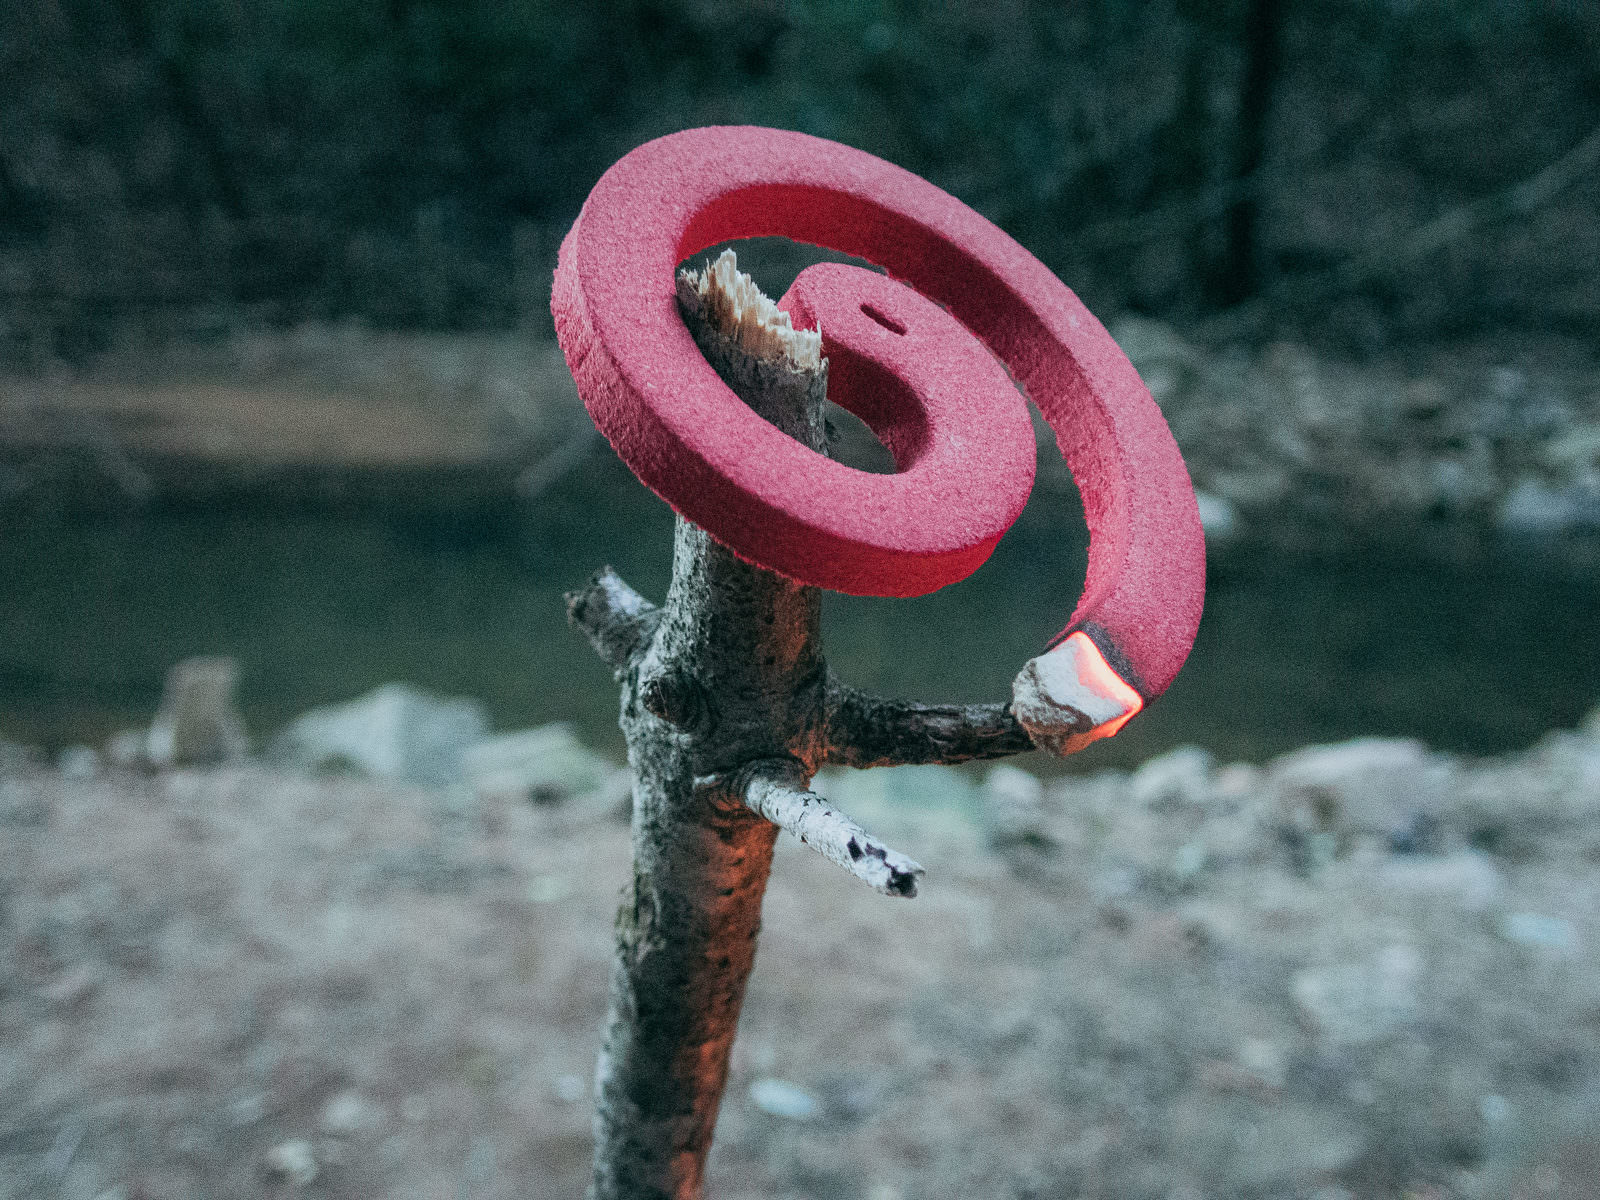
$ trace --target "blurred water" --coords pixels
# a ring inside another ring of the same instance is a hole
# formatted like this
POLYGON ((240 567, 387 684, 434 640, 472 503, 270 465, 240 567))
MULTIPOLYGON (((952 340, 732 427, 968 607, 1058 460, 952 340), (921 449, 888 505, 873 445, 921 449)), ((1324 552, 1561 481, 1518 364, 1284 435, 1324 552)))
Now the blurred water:
MULTIPOLYGON (((483 699, 501 728, 569 718, 595 744, 621 757, 612 679, 565 621, 561 595, 608 562, 646 594, 659 599, 670 569, 670 513, 604 451, 525 510, 459 521, 249 511, 143 514, 115 520, 10 524, 0 532, 0 736, 59 748, 149 720, 168 665, 191 654, 231 654, 241 663, 243 712, 258 738, 310 706, 350 697, 389 679, 483 699)), ((1301 560, 1237 553, 1213 565, 1205 621, 1189 664, 1170 692, 1118 737, 1077 757, 1070 770, 1128 764, 1183 743, 1199 743, 1223 758, 1258 760, 1297 745, 1363 734, 1414 735, 1442 748, 1485 755, 1526 745, 1551 727, 1572 726, 1600 695, 1600 581, 1518 569, 1464 571, 1399 562, 1301 560)), ((1055 633, 1073 604, 1082 577, 1084 536, 1069 500, 1041 494, 977 575, 931 596, 906 601, 829 596, 825 614, 829 658, 842 676, 860 685, 923 699, 1002 700, 1017 668, 1055 633)), ((1055 769, 1036 754, 1033 769, 1055 769)))

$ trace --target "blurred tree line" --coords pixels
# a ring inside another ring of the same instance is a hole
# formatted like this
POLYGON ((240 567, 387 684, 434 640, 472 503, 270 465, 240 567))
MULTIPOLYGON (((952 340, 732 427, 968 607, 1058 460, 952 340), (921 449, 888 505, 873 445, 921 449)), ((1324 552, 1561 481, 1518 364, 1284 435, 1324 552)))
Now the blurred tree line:
POLYGON ((1537 329, 1592 337, 1600 327, 1600 140, 1584 141, 1600 123, 1600 5, 1593 0, 1007 0, 960 4, 881 0, 624 0, 591 4, 496 0, 2 0, 0 22, 0 357, 15 363, 73 359, 158 336, 205 336, 241 323, 353 318, 388 327, 540 327, 556 242, 607 164, 644 139, 694 124, 750 122, 800 129, 865 148, 936 181, 1008 229, 1102 311, 1140 310, 1199 332, 1258 340, 1285 327, 1359 353, 1406 340, 1537 329))

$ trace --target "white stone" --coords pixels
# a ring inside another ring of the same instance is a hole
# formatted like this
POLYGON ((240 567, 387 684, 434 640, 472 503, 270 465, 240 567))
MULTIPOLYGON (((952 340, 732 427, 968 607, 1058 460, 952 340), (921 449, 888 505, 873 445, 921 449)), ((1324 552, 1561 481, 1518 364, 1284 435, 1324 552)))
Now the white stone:
POLYGON ((1272 1190, 1284 1190, 1295 1184, 1304 1185, 1336 1172, 1358 1159, 1366 1147, 1362 1131, 1331 1108, 1295 1102, 1281 1102, 1269 1108, 1254 1127, 1254 1137, 1247 1153, 1240 1155, 1233 1175, 1238 1187, 1251 1193, 1272 1190))
POLYGON ((1211 794, 1211 772, 1214 758, 1207 751, 1193 746, 1183 746, 1149 760, 1136 770, 1129 781, 1129 796, 1133 803, 1145 807, 1157 808, 1173 805, 1204 807, 1211 794))
POLYGON ((1559 469, 1576 470, 1586 466, 1600 465, 1600 423, 1578 424, 1543 447, 1541 456, 1548 464, 1559 469))
POLYGON ((1577 931, 1573 923, 1563 918, 1532 912, 1514 912, 1505 915, 1499 925, 1500 933, 1508 940, 1526 947, 1555 951, 1564 954, 1576 949, 1578 942, 1577 931))
POLYGON ((1528 535, 1545 535, 1560 532, 1579 522, 1580 514, 1572 496, 1565 490, 1557 490, 1541 480, 1529 477, 1521 480, 1502 501, 1498 516, 1501 526, 1513 533, 1528 535))
POLYGON ((1423 963, 1416 949, 1406 943, 1395 943, 1383 948, 1369 958, 1302 970, 1294 975, 1289 989, 1301 1022, 1326 1042, 1341 1045, 1359 1045, 1382 1039, 1415 1017, 1418 1009, 1417 986, 1422 977, 1423 963))
POLYGON ((990 845, 997 847, 1020 844, 1046 845, 1053 842, 1043 804, 1045 789, 1042 781, 1029 772, 1009 764, 999 764, 988 770, 982 785, 981 796, 984 823, 990 845))
POLYGON ((1413 858, 1389 859, 1381 863, 1376 876, 1380 885, 1394 893, 1450 902, 1467 911, 1482 911, 1496 899, 1502 886, 1502 875, 1487 856, 1476 852, 1467 851, 1439 858, 1413 858))
POLYGON ((985 800, 993 799, 1026 805, 1037 805, 1043 799, 1044 783, 1035 775, 1014 765, 1002 763, 991 767, 985 776, 982 784, 985 800))
POLYGON ((266 1093, 261 1091, 249 1091, 234 1095, 227 1102, 225 1110, 228 1124, 234 1128, 245 1128, 260 1121, 265 1115, 268 1097, 266 1093))
POLYGON ((158 767, 223 761, 244 757, 250 745, 234 696, 238 674, 236 664, 229 658, 200 657, 184 660, 173 666, 167 674, 160 708, 145 738, 144 757, 158 767))
POLYGON ((58 768, 65 777, 73 779, 91 779, 99 773, 101 765, 99 753, 87 746, 75 745, 62 750, 57 760, 58 768))
POLYGON ((605 788, 619 769, 611 761, 584 746, 570 724, 559 722, 540 727, 500 735, 477 742, 462 752, 462 768, 473 789, 482 797, 498 797, 536 803, 552 803, 605 788))
POLYGON ((1195 495, 1204 534, 1209 544, 1222 545, 1234 539, 1241 531, 1241 523, 1237 507, 1230 499, 1197 489, 1195 495))
POLYGON ((558 1100, 567 1104, 576 1104, 585 1099, 590 1091, 584 1077, 574 1073, 564 1073, 556 1077, 553 1086, 553 1092, 558 1100))
POLYGON ((1281 817, 1305 833, 1320 831, 1345 835, 1368 833, 1386 836, 1409 825, 1418 815, 1436 815, 1449 804, 1456 772, 1451 759, 1430 753, 1421 743, 1407 739, 1361 738, 1338 744, 1312 747, 1285 755, 1271 763, 1269 777, 1281 817))
POLYGON ((293 1139, 279 1144, 267 1151, 264 1161, 269 1172, 285 1177, 294 1187, 306 1187, 315 1181, 320 1173, 312 1143, 304 1139, 293 1139))
POLYGON ((804 1122, 816 1119, 821 1113, 821 1106, 817 1098, 798 1085, 782 1079, 768 1077, 758 1079, 751 1084, 749 1091, 750 1098, 757 1108, 771 1115, 785 1119, 804 1122))
POLYGON ((54 980, 38 989, 38 994, 47 1001, 62 1008, 71 1008, 89 997, 99 988, 102 978, 101 970, 92 962, 82 962, 66 970, 54 980))
POLYGON ((274 755, 308 768, 350 767, 368 774, 431 786, 445 786, 461 779, 463 751, 484 739, 488 723, 481 705, 472 700, 439 698, 403 683, 386 684, 348 703, 315 709, 296 719, 275 744, 274 755))
POLYGON ((1284 1049, 1276 1042, 1261 1038, 1250 1038, 1241 1043, 1236 1053, 1236 1061, 1238 1065, 1268 1087, 1277 1088, 1282 1087, 1287 1077, 1288 1060, 1284 1049))
POLYGON ((384 1112, 356 1092, 348 1091, 334 1096, 324 1106, 321 1117, 320 1130, 326 1134, 343 1137, 354 1137, 378 1128, 384 1123, 384 1112))
POLYGON ((526 893, 529 902, 537 904, 559 903, 571 896, 573 889, 572 882, 566 876, 557 874, 541 874, 533 877, 529 880, 526 893))

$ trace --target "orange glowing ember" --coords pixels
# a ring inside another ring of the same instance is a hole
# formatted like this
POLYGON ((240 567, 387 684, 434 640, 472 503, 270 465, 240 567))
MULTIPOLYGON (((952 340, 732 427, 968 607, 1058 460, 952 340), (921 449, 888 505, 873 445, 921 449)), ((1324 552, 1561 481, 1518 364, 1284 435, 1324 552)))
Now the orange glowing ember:
POLYGON ((1144 701, 1137 691, 1121 678, 1105 659, 1098 647, 1086 633, 1080 630, 1070 635, 1065 642, 1077 643, 1075 657, 1079 684, 1086 691, 1104 699, 1119 710, 1117 714, 1099 722, 1084 739, 1089 740, 1113 736, 1143 707, 1144 701))
POLYGON ((1080 629, 1047 652, 1029 661, 1014 680, 1012 711, 1036 746, 1060 756, 1075 753, 1096 740, 1116 734, 1144 705, 1143 697, 1112 668, 1090 635, 1080 629))

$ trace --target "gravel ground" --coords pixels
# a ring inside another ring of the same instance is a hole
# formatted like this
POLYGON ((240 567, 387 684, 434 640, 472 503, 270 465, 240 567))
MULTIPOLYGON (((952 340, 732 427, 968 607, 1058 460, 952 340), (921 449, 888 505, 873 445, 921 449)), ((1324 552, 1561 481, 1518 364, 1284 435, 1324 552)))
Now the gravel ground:
MULTIPOLYGON (((818 785, 930 868, 924 894, 908 904, 876 897, 792 843, 780 852, 711 1170, 711 1196, 905 1200, 924 1197, 1594 1197, 1600 1188, 1600 718, 1513 758, 1468 763, 1412 743, 1367 741, 1306 750, 1261 766, 1213 764, 1201 751, 1177 750, 1137 770, 1043 783, 1008 765, 980 777, 931 768, 825 775, 818 785)), ((589 1078, 603 1008, 611 917, 627 866, 627 828, 604 804, 521 800, 262 765, 136 772, 74 752, 51 766, 13 749, 0 764, 0 1197, 579 1196, 587 1179, 589 1078)))

